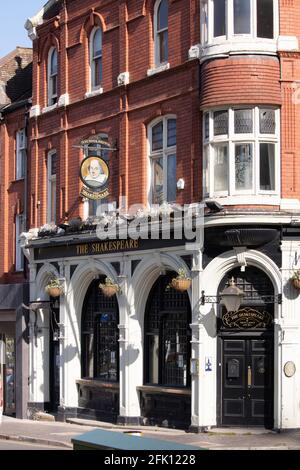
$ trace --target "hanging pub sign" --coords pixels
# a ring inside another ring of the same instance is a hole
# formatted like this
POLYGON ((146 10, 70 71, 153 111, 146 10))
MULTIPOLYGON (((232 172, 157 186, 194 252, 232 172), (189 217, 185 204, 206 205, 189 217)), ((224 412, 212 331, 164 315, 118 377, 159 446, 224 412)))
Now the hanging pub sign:
POLYGON ((84 186, 81 188, 81 196, 93 200, 99 200, 105 198, 109 195, 108 185, 110 173, 107 160, 109 159, 104 156, 108 152, 118 150, 112 147, 106 140, 96 137, 95 137, 82 141, 78 147, 83 149, 88 154, 81 163, 80 170, 80 178, 84 186))
POLYGON ((89 156, 82 161, 80 169, 80 178, 84 185, 81 191, 81 195, 89 199, 96 200, 103 199, 109 195, 108 187, 107 186, 109 178, 109 169, 107 164, 104 159, 96 155, 91 155, 93 156, 89 156))

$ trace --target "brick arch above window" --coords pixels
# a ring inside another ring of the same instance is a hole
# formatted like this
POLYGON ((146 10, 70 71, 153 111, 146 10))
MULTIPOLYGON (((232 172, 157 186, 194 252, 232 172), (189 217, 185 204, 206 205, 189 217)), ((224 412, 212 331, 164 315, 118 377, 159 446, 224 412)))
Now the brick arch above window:
POLYGON ((42 44, 40 48, 38 58, 38 62, 40 63, 43 61, 48 59, 49 52, 51 48, 55 48, 57 51, 59 55, 60 51, 60 44, 59 40, 54 33, 51 33, 42 44))
POLYGON ((106 25, 102 15, 94 11, 92 11, 89 16, 87 16, 82 26, 80 33, 80 43, 83 43, 85 39, 89 38, 92 32, 95 27, 101 27, 101 28, 104 33, 106 30, 106 25))

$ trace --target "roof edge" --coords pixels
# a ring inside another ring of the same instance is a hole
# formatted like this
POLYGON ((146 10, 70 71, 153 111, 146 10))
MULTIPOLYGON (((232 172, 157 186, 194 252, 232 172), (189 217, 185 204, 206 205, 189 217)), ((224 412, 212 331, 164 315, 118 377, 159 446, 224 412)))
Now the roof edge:
POLYGON ((32 41, 38 38, 37 32, 36 30, 37 26, 43 24, 43 17, 46 12, 56 3, 60 1, 61 0, 48 0, 48 1, 38 13, 32 17, 27 19, 25 24, 24 26, 27 31, 27 33, 29 37, 32 41))

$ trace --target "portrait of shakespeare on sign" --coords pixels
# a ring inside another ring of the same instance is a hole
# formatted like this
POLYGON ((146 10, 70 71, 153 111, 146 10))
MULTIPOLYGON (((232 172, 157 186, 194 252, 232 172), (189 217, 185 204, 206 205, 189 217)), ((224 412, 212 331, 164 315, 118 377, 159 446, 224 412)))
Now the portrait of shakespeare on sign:
POLYGON ((109 172, 108 167, 106 163, 102 158, 95 156, 91 156, 83 161, 81 168, 81 178, 84 184, 90 188, 95 190, 99 189, 104 186, 107 181, 109 176, 109 172))

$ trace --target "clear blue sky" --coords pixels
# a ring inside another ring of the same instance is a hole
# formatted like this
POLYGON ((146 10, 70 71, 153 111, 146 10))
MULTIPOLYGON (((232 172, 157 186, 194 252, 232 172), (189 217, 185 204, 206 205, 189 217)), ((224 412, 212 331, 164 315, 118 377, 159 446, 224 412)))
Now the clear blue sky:
POLYGON ((27 18, 36 14, 48 0, 2 0, 1 11, 0 46, 0 57, 2 57, 11 51, 17 46, 22 46, 31 47, 31 42, 27 36, 27 32, 24 27, 27 18))

